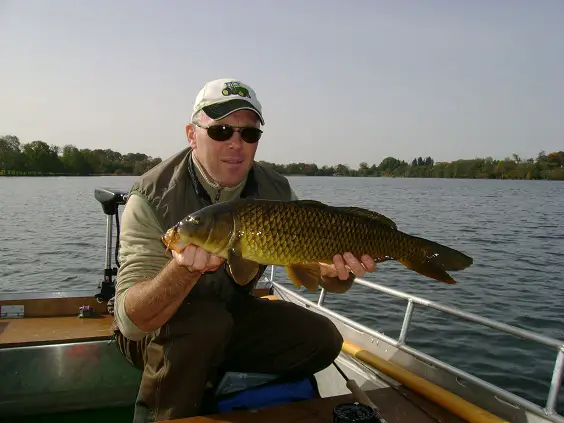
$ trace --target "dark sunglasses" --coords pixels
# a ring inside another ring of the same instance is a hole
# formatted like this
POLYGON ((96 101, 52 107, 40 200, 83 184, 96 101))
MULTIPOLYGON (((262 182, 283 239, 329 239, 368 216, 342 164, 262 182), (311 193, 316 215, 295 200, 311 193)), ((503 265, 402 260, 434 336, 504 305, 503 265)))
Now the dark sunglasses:
POLYGON ((239 132, 241 137, 245 142, 250 144, 258 142, 262 135, 263 131, 255 127, 236 127, 226 124, 219 124, 208 126, 204 126, 194 123, 195 126, 206 129, 209 137, 214 140, 223 142, 229 140, 235 132, 239 132))

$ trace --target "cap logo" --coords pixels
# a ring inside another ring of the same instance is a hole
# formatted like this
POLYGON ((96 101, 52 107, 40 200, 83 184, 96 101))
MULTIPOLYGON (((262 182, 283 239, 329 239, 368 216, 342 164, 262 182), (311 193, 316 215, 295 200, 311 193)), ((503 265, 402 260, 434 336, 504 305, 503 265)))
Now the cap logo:
POLYGON ((236 81, 231 81, 224 83, 224 87, 222 91, 223 96, 238 95, 242 97, 246 97, 251 98, 250 94, 248 89, 243 86, 240 82, 236 81))

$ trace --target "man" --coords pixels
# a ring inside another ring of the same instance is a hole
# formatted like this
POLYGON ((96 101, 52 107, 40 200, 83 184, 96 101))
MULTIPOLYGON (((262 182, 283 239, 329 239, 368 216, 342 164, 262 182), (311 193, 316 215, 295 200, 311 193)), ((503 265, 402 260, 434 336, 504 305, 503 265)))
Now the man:
MULTIPOLYGON (((181 254, 166 252, 161 237, 166 230, 190 213, 212 203, 243 197, 289 200, 296 198, 286 178, 253 162, 264 123, 261 106, 252 87, 235 80, 221 79, 209 82, 199 92, 194 105, 191 122, 185 127, 189 146, 142 175, 133 186, 123 213, 120 240, 121 265, 117 276, 114 312, 116 340, 120 349, 129 361, 143 370, 135 411, 135 423, 186 417, 199 414, 205 389, 212 384, 226 371, 248 371, 300 376, 314 373, 330 365, 340 351, 343 339, 330 320, 290 303, 260 299, 249 294, 265 269, 264 265, 246 287, 236 286, 227 272, 222 259, 194 246, 187 247, 181 254)), ((333 266, 323 265, 324 277, 335 283, 353 276, 348 269, 358 276, 376 269, 371 257, 363 257, 362 263, 348 254, 335 256, 333 266)))

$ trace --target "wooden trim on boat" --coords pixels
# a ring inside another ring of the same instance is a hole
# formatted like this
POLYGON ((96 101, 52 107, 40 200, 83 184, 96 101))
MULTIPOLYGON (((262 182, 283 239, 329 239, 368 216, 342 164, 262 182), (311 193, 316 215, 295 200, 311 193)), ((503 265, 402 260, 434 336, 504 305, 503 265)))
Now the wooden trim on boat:
POLYGON ((24 306, 24 318, 71 316, 77 316, 81 306, 91 306, 96 314, 108 314, 106 302, 99 303, 94 296, 83 296, 79 297, 47 298, 16 299, 14 300, 0 300, 0 308, 3 306, 24 306))
POLYGON ((271 296, 270 293, 271 292, 269 288, 254 288, 252 292, 254 296, 261 297, 271 296))
POLYGON ((259 297, 263 299, 274 300, 280 300, 280 298, 275 295, 264 295, 262 296, 259 297))
POLYGON ((470 423, 509 423, 508 421, 500 418, 446 390, 410 372, 395 364, 383 359, 368 351, 346 340, 343 343, 342 350, 388 375, 410 389, 433 402, 441 406, 470 423))
POLYGON ((5 348, 38 345, 55 344, 73 342, 80 342, 100 340, 108 340, 112 338, 111 325, 113 320, 113 316, 107 314, 94 317, 82 318, 75 316, 29 318, 0 319, 0 349, 5 348))
MULTIPOLYGON (((45 298, 33 298, 4 300, 0 300, 0 308, 3 306, 24 306, 24 318, 50 317, 73 316, 77 316, 81 306, 91 306, 95 315, 109 315, 106 302, 98 302, 94 296, 79 296, 77 297, 45 298)), ((254 296, 274 299, 268 288, 256 288, 252 291, 254 296)))

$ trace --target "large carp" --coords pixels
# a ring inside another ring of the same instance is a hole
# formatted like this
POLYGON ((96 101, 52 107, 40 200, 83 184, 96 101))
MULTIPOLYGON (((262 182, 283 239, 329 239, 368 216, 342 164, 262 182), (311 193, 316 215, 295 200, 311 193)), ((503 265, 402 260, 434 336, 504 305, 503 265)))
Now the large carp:
POLYGON ((446 272, 465 269, 473 263, 473 259, 458 251, 435 242, 401 232, 392 220, 374 211, 356 207, 336 207, 312 200, 283 201, 248 199, 241 199, 207 206, 189 215, 167 231, 162 238, 166 248, 180 252, 189 244, 194 244, 226 260, 228 269, 236 283, 244 286, 255 276, 260 264, 284 266, 289 277, 297 287, 304 285, 311 292, 321 286, 332 292, 346 292, 354 282, 354 275, 349 280, 330 284, 322 279, 319 263, 332 264, 334 255, 349 252, 358 258, 365 254, 370 255, 377 263, 395 259, 411 270, 439 281, 452 284, 457 282, 446 272))

